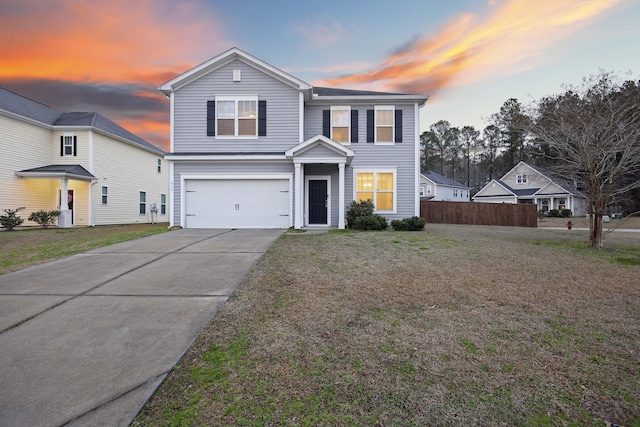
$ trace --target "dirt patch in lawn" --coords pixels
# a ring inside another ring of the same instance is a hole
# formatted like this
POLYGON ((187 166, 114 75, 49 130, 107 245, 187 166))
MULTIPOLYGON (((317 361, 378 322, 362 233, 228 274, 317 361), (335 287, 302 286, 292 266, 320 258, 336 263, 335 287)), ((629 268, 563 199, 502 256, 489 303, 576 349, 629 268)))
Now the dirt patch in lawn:
POLYGON ((605 421, 634 426, 640 418, 640 285, 640 234, 615 232, 607 238, 605 251, 587 250, 587 232, 501 227, 428 225, 425 232, 337 232, 310 235, 287 233, 273 245, 207 327, 140 414, 133 425, 566 425, 604 425, 605 421))

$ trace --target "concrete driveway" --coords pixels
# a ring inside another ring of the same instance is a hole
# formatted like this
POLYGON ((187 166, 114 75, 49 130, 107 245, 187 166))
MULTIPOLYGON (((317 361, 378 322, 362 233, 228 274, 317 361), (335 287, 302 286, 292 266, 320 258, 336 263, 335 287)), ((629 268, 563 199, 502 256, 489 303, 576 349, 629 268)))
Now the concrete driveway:
POLYGON ((0 277, 0 426, 48 426, 75 425, 127 426, 143 405, 255 263, 283 230, 178 230, 106 247, 27 269, 0 277))

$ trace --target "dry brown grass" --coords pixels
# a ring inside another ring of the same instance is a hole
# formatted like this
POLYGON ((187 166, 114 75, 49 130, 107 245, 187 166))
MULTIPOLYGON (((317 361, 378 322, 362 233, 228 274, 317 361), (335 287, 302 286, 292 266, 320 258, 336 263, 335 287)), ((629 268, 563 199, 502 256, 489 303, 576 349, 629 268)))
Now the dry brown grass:
POLYGON ((640 425, 640 232, 608 235, 603 252, 586 249, 587 232, 519 228, 428 225, 425 232, 339 232, 311 235, 287 233, 274 244, 211 322, 138 417, 133 425, 604 425, 605 420, 625 425, 640 425))

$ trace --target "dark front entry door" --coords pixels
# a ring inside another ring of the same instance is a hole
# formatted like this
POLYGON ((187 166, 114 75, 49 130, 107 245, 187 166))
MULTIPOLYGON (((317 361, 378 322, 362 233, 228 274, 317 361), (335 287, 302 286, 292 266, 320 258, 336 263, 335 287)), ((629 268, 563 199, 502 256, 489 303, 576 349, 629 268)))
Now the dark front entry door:
POLYGON ((309 180, 309 224, 327 224, 327 209, 328 203, 327 184, 327 180, 309 180))

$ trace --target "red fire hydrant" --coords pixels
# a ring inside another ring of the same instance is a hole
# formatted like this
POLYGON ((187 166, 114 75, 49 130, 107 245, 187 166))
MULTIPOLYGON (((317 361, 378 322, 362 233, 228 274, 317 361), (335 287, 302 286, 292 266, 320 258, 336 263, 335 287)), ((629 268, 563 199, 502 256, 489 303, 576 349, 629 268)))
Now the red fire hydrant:
POLYGON ((570 219, 567 223, 567 227, 569 231, 570 230, 572 229, 572 222, 570 219))

